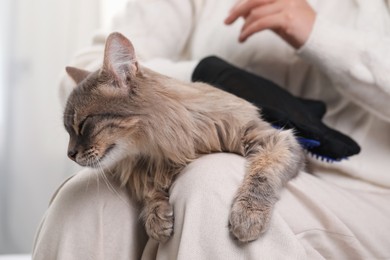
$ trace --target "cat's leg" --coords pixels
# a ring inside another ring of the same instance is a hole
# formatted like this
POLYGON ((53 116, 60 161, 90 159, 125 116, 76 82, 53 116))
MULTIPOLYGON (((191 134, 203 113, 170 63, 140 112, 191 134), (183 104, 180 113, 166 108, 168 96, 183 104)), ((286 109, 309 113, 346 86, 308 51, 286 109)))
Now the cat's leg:
POLYGON ((303 164, 303 154, 299 145, 291 131, 282 131, 274 129, 267 124, 261 121, 250 123, 244 132, 242 141, 243 145, 244 155, 247 159, 247 172, 234 200, 229 220, 231 231, 236 238, 243 242, 255 240, 267 229, 274 205, 278 199, 280 191, 286 182, 297 175, 303 164))
POLYGON ((173 209, 169 202, 169 198, 168 191, 156 190, 150 190, 146 196, 144 203, 144 207, 142 213, 142 217, 144 221, 147 234, 152 238, 160 242, 165 242, 170 238, 173 233, 173 226, 174 222, 173 209))

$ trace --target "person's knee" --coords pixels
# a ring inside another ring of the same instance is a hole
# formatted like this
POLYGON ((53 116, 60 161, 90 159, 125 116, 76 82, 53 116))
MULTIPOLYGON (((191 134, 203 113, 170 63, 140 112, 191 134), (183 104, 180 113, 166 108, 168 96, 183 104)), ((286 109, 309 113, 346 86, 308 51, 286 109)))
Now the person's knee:
POLYGON ((241 156, 235 154, 223 153, 217 153, 215 154, 205 155, 188 165, 174 182, 170 192, 172 200, 179 198, 182 200, 192 199, 194 197, 203 197, 206 199, 211 196, 222 196, 228 198, 234 195, 245 174, 245 159, 241 156))
POLYGON ((86 169, 79 172, 62 184, 53 197, 51 202, 51 206, 56 208, 60 207, 63 212, 79 211, 81 212, 87 208, 93 208, 98 209, 100 205, 109 204, 113 201, 121 203, 122 202, 130 204, 127 192, 118 185, 111 179, 91 169, 86 169))
POLYGON ((106 255, 134 255, 134 259, 139 258, 140 250, 145 246, 146 236, 139 220, 139 209, 132 201, 127 191, 112 179, 107 176, 103 176, 94 170, 86 169, 67 180, 58 190, 53 199, 50 206, 45 215, 36 239, 35 255, 47 254, 48 247, 54 255, 62 255, 62 259, 85 259, 85 257, 76 258, 72 255, 89 255, 91 259, 97 259, 94 255, 100 253, 101 241, 114 241, 114 244, 108 243, 104 249, 106 255))

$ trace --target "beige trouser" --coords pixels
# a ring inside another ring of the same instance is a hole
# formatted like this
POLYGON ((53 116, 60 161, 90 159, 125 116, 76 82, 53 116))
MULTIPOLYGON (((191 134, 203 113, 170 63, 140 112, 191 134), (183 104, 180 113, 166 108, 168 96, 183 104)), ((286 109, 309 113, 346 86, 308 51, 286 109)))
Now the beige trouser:
POLYGON ((65 182, 56 193, 37 233, 32 259, 88 260, 111 259, 168 259, 200 260, 231 259, 390 259, 390 190, 367 192, 342 188, 305 172, 288 184, 275 208, 269 231, 256 241, 241 245, 231 237, 228 230, 228 219, 229 209, 235 192, 243 177, 245 160, 234 154, 213 154, 202 157, 188 166, 172 187, 170 193, 170 201, 174 208, 175 219, 174 236, 166 243, 160 245, 152 240, 148 240, 139 221, 137 206, 129 199, 125 190, 119 188, 115 182, 110 180, 111 187, 106 184, 102 176, 90 170, 84 170, 65 182))

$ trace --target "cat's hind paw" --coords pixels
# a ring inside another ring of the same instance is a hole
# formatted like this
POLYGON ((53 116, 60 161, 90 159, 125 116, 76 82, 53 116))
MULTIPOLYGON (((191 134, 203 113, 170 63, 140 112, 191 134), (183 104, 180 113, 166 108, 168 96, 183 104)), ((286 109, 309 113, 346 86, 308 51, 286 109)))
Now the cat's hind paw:
POLYGON ((251 205, 251 203, 247 201, 236 201, 233 205, 230 215, 229 220, 229 225, 231 233, 241 242, 249 242, 255 240, 263 233, 267 230, 272 211, 272 207, 258 206, 251 205))
POLYGON ((173 232, 174 217, 173 213, 173 209, 171 205, 167 202, 156 206, 153 211, 148 214, 145 221, 145 226, 148 236, 160 242, 165 242, 172 236, 173 232))

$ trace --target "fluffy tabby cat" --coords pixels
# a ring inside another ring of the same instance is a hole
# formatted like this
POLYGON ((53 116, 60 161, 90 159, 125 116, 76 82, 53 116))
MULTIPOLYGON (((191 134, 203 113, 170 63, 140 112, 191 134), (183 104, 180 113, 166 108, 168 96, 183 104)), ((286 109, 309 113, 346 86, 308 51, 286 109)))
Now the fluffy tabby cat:
POLYGON ((122 184, 128 186, 132 196, 143 204, 142 218, 149 236, 159 241, 165 241, 173 234, 173 210, 169 202, 169 189, 176 177, 187 164, 203 154, 218 152, 230 152, 245 156, 247 160, 247 172, 233 202, 229 218, 230 230, 239 241, 250 241, 259 237, 266 229, 271 216, 272 210, 282 186, 297 174, 302 166, 302 151, 292 132, 277 130, 261 119, 258 110, 248 102, 203 83, 184 83, 157 73, 140 65, 137 61, 131 42, 119 33, 112 33, 107 39, 102 68, 94 73, 67 66, 67 71, 77 84, 68 99, 65 111, 64 124, 70 136, 68 156, 82 166, 109 169, 119 177, 122 184))

